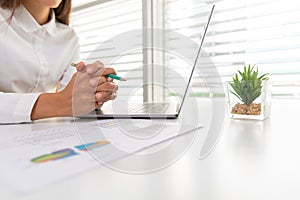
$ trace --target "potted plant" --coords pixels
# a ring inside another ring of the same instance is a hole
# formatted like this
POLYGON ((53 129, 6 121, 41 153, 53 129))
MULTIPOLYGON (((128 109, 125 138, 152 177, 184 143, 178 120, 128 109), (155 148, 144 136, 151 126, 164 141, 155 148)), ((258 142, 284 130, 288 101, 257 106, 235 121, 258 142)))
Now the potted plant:
POLYGON ((268 118, 270 114, 271 98, 271 85, 267 74, 259 75, 257 67, 248 65, 248 67, 244 66, 243 71, 238 70, 237 72, 231 81, 227 83, 227 91, 226 93, 228 105, 228 112, 230 117, 235 118, 258 119, 264 119, 268 118))

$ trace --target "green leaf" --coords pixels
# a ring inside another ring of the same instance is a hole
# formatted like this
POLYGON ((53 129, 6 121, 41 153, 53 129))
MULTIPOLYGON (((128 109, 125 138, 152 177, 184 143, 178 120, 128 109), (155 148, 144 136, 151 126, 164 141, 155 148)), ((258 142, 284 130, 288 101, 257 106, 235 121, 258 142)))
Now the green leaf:
POLYGON ((231 93, 238 97, 242 102, 248 105, 252 103, 255 100, 261 95, 262 85, 262 81, 264 80, 268 80, 267 74, 264 74, 260 76, 258 76, 258 67, 255 65, 252 66, 252 68, 250 64, 248 66, 244 65, 243 67, 243 71, 238 70, 234 77, 233 78, 233 82, 230 84, 233 90, 231 93), (240 77, 241 79, 238 78, 240 77))
POLYGON ((238 99, 242 101, 242 100, 239 95, 235 93, 232 91, 230 91, 231 93, 235 95, 238 99))
POLYGON ((264 74, 262 75, 257 79, 262 80, 268 80, 268 77, 265 77, 269 74, 264 74))

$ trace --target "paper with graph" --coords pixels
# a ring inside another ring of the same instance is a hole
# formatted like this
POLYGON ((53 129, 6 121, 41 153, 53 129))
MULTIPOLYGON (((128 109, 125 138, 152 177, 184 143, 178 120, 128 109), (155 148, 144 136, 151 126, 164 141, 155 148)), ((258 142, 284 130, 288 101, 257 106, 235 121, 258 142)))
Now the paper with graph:
POLYGON ((0 172, 1 177, 0 181, 8 185, 13 189, 20 192, 28 192, 67 177, 71 177, 79 173, 101 165, 89 152, 95 150, 107 153, 106 160, 108 162, 121 157, 113 152, 109 152, 112 145, 127 153, 133 153, 153 145, 170 139, 187 132, 198 127, 189 128, 178 132, 180 124, 171 122, 164 122, 163 126, 163 130, 159 130, 163 125, 160 123, 149 124, 149 120, 136 120, 132 123, 125 119, 117 120, 106 120, 84 123, 72 123, 66 126, 50 128, 51 129, 30 132, 26 131, 16 134, 4 133, 0 142, 0 155, 1 159, 0 172), (149 132, 149 126, 152 131, 149 132))

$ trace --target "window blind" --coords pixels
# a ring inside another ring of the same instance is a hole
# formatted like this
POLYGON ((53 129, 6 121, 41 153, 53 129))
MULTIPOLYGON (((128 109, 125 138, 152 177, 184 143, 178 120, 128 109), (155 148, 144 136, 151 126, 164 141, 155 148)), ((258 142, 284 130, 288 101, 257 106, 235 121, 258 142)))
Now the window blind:
POLYGON ((80 49, 80 53, 81 59, 87 63, 91 63, 100 60, 105 66, 115 68, 119 76, 125 76, 129 81, 120 83, 123 89, 118 91, 119 96, 130 95, 142 95, 141 90, 133 94, 132 91, 139 86, 143 84, 142 73, 143 59, 142 44, 143 46, 142 31, 138 31, 134 32, 133 29, 142 29, 142 1, 138 0, 100 0, 96 1, 92 0, 83 0, 79 1, 74 1, 73 9, 71 17, 71 25, 78 35, 81 48, 80 49), (127 45, 128 42, 131 45, 127 52, 119 51, 123 44, 127 45), (128 35, 130 37, 134 37, 134 41, 126 41, 128 35))
MULTIPOLYGON (((206 20, 207 12, 207 7, 211 7, 212 2, 217 5, 205 40, 201 58, 199 62, 201 66, 202 78, 195 76, 193 83, 193 88, 201 94, 205 89, 205 84, 201 79, 205 79, 206 84, 220 84, 215 81, 217 75, 211 72, 213 68, 217 69, 222 82, 230 80, 234 73, 245 64, 258 65, 260 73, 269 73, 273 82, 273 96, 296 97, 300 97, 300 19, 299 15, 300 7, 300 2, 296 0, 279 0, 275 1, 271 0, 216 0, 212 1, 200 0, 166 0, 164 5, 165 9, 165 28, 176 31, 192 39, 197 42, 206 20)), ((174 66, 179 71, 185 69, 179 64, 175 63, 183 62, 173 57, 167 58, 167 64, 174 66)), ((169 84, 172 84, 172 78, 169 78, 169 84)))

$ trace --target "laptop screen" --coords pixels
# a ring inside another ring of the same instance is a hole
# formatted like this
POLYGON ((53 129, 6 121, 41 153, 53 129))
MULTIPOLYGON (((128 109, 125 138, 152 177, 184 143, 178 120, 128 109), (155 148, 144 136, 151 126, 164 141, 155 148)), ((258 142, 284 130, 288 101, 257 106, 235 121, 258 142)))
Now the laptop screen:
POLYGON ((185 86, 183 86, 184 90, 182 97, 182 99, 179 105, 178 113, 180 113, 181 109, 188 92, 189 87, 191 84, 192 78, 196 67, 199 60, 200 54, 204 41, 208 28, 210 23, 215 6, 216 5, 213 5, 209 13, 207 21, 204 24, 204 29, 203 33, 201 33, 200 37, 200 41, 194 57, 194 62, 190 64, 192 68, 189 73, 187 80, 187 82, 185 86))

